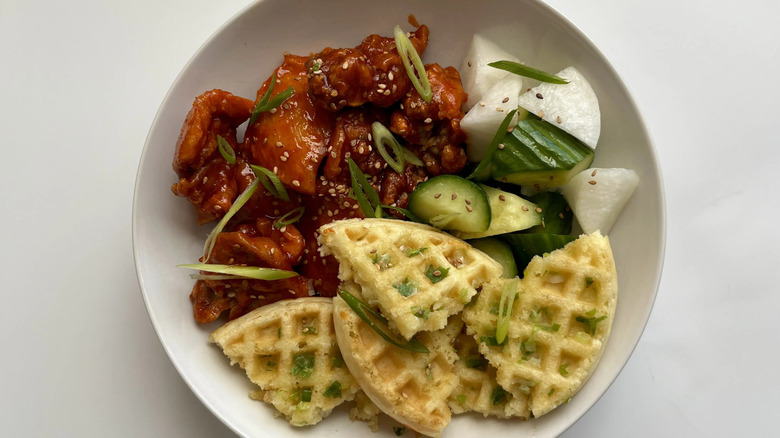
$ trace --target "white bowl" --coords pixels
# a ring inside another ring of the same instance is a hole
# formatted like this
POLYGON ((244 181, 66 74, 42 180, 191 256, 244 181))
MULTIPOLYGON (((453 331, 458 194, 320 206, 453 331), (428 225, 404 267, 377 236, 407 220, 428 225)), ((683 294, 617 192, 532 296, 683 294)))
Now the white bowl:
POLYGON ((327 47, 353 47, 372 32, 391 36, 394 24, 407 26, 408 13, 430 27, 431 39, 424 61, 459 67, 473 33, 479 32, 529 64, 553 72, 574 64, 590 82, 599 98, 602 114, 602 131, 594 166, 634 168, 642 182, 610 234, 619 276, 619 300, 612 333, 601 363, 589 381, 571 402, 540 418, 525 422, 485 419, 480 416, 455 416, 443 437, 497 436, 510 430, 514 436, 554 436, 563 432, 585 413, 609 387, 627 361, 639 339, 651 311, 660 278, 665 240, 665 213, 661 178, 652 142, 624 83, 597 48, 572 24, 546 4, 531 0, 511 0, 486 2, 397 0, 391 3, 351 0, 317 1, 264 0, 247 7, 216 32, 193 57, 176 80, 162 104, 150 130, 138 170, 133 211, 133 237, 137 273, 150 318, 165 349, 180 374, 205 405, 228 426, 244 437, 331 436, 395 436, 387 423, 374 435, 361 422, 351 423, 344 409, 311 428, 293 428, 281 419, 275 419, 271 407, 247 398, 252 387, 239 367, 230 367, 227 359, 206 338, 215 325, 201 326, 195 323, 188 297, 193 281, 174 265, 196 261, 210 226, 198 227, 190 204, 172 194, 169 187, 177 179, 170 165, 181 125, 196 95, 216 87, 253 100, 258 87, 281 61, 285 51, 304 55, 327 47))

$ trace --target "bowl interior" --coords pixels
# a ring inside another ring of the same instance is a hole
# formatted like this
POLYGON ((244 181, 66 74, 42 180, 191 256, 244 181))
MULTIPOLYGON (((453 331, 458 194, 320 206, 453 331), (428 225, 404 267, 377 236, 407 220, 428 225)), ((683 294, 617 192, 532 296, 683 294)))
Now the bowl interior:
MULTIPOLYGON (((334 0, 328 2, 267 0, 249 6, 221 28, 199 50, 177 78, 161 106, 148 136, 137 176, 133 216, 133 233, 137 273, 150 318, 167 353, 187 383, 209 409, 236 432, 246 437, 328 436, 337 431, 347 436, 365 436, 368 429, 361 423, 351 423, 343 409, 313 428, 296 429, 274 416, 271 408, 246 397, 252 387, 238 367, 232 367, 217 348, 207 343, 208 333, 217 326, 199 326, 194 322, 188 296, 193 281, 174 265, 196 261, 211 226, 198 227, 188 201, 175 197, 168 188, 177 180, 170 164, 181 125, 196 95, 216 87, 253 100, 258 87, 281 61, 285 51, 304 55, 327 47, 353 47, 372 32, 391 36, 394 24, 410 29, 406 19, 409 13, 431 28, 430 46, 423 60, 458 67, 474 33, 481 33, 530 65, 553 72, 574 64, 590 82, 599 98, 602 115, 602 131, 594 166, 635 168, 642 182, 610 234, 619 276, 619 301, 611 336, 601 363, 590 380, 571 402, 536 420, 524 422, 486 419, 468 415, 455 417, 443 436, 462 437, 504 432, 508 425, 520 433, 548 436, 560 434, 586 412, 612 383, 634 349, 649 316, 659 282, 665 239, 664 204, 661 179, 652 143, 625 85, 597 48, 572 24, 545 4, 530 0, 514 0, 487 2, 398 0, 388 9, 388 3, 334 0)), ((390 426, 382 428, 377 436, 393 436, 390 426)))

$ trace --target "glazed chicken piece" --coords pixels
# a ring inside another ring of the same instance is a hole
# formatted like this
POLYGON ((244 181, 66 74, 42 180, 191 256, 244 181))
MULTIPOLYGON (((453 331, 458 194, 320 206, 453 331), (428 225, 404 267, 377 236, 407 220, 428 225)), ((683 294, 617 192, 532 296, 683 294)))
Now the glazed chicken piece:
MULTIPOLYGON (((316 105, 334 111, 338 111, 346 106, 353 107, 371 103, 379 107, 387 107, 395 103, 412 88, 412 84, 406 72, 396 47, 394 39, 373 34, 364 39, 360 45, 354 48, 326 49, 319 53, 311 55, 305 63, 308 71, 309 91, 316 105)), ((428 45, 429 29, 423 24, 414 32, 410 33, 410 40, 421 57, 428 45)))
MULTIPOLYGON (((274 96, 292 86, 295 93, 281 105, 274 109, 261 114, 254 124, 247 128, 243 147, 253 163, 274 171, 285 186, 303 194, 314 194, 317 170, 326 153, 328 137, 331 131, 334 117, 332 113, 313 104, 308 93, 305 62, 306 58, 294 55, 286 54, 282 65, 275 70, 277 80, 274 90, 274 96)), ((257 94, 258 101, 270 86, 270 78, 262 85, 257 94)))
POLYGON ((171 188, 174 194, 188 198, 196 210, 199 225, 221 218, 230 207, 237 194, 234 166, 227 163, 218 151, 218 136, 223 137, 236 151, 236 127, 249 118, 253 105, 252 101, 221 90, 210 90, 197 97, 183 124, 176 146, 173 163, 173 167, 180 179, 171 188))
POLYGON ((444 173, 458 173, 465 165, 467 160, 464 148, 466 136, 460 127, 460 121, 465 114, 461 108, 467 97, 467 93, 463 90, 459 74, 453 67, 443 68, 437 64, 428 64, 425 68, 433 93, 432 102, 425 102, 414 88, 404 98, 399 108, 392 114, 390 130, 418 148, 409 147, 422 159, 431 175, 438 175, 444 173))

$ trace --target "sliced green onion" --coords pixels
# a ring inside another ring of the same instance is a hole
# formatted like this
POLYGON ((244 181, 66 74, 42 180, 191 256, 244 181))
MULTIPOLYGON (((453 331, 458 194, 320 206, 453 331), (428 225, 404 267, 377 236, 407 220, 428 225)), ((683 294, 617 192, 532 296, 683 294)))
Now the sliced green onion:
POLYGON ((299 274, 295 272, 271 268, 266 268, 251 266, 241 266, 217 264, 198 263, 194 264, 181 264, 176 266, 179 267, 221 274, 235 275, 239 277, 262 280, 278 280, 293 277, 299 274))
POLYGON ((397 50, 401 58, 406 71, 413 85, 425 102, 431 102, 433 95, 431 87, 424 66, 420 57, 415 48, 403 30, 399 26, 395 26, 394 31, 394 37, 397 50))
POLYGON ((518 279, 514 278, 504 284, 499 305, 499 310, 496 333, 496 339, 499 344, 502 344, 507 335, 512 309, 516 294, 518 279))
POLYGON ((583 323, 586 327, 586 333, 590 335, 595 335, 596 328, 596 324, 608 318, 606 314, 600 317, 595 317, 596 310, 595 308, 588 312, 584 315, 580 315, 575 318, 576 321, 583 323))
POLYGON ((450 269, 451 268, 444 268, 440 266, 434 267, 434 265, 430 264, 425 272, 426 277, 430 280, 432 284, 435 284, 442 280, 446 278, 450 269))
POLYGON ((478 354, 466 356, 463 360, 464 365, 468 368, 472 368, 484 371, 487 365, 487 361, 482 355, 478 354))
POLYGON ((353 295, 345 290, 339 290, 338 294, 361 319, 367 324, 381 337, 394 346, 410 351, 422 353, 429 353, 429 350, 417 339, 413 338, 407 342, 397 339, 390 335, 389 328, 387 328, 387 320, 353 295))
POLYGON ((250 165, 260 183, 275 197, 287 202, 291 201, 284 185, 275 173, 263 167, 255 165, 250 165))
POLYGON ((217 235, 222 232, 222 231, 228 222, 245 203, 249 200, 256 190, 258 183, 258 179, 256 179, 239 195, 223 218, 218 223, 209 235, 204 245, 204 261, 208 261, 212 250, 216 242, 217 235))
POLYGON ((569 81, 556 75, 515 62, 503 60, 494 62, 488 64, 488 66, 507 71, 517 75, 526 77, 544 82, 558 84, 568 84, 569 81))
POLYGON ((372 123, 371 127, 374 144, 380 154, 389 165, 394 170, 398 173, 403 173, 405 162, 405 155, 400 144, 391 132, 381 123, 377 121, 372 123), (386 148, 387 146, 391 147, 396 158, 391 157, 386 148))
POLYGON ((508 392, 503 389, 504 388, 498 387, 492 391, 491 396, 492 404, 495 405, 501 404, 507 400, 508 392))
POLYGON ((419 158, 410 150, 402 145, 400 145, 400 147, 403 152, 403 153, 405 160, 412 164, 416 166, 424 166, 424 165, 423 161, 419 158))
POLYGON ((311 402, 312 393, 312 389, 310 388, 302 388, 301 391, 301 401, 304 402, 311 402))
POLYGON ((311 376, 315 368, 315 356, 313 352, 306 352, 302 353, 296 353, 293 357, 293 365, 291 369, 291 374, 303 378, 307 378, 311 376))
POLYGON ((218 135, 217 138, 218 145, 218 149, 223 158, 231 165, 235 164, 236 160, 236 155, 234 150, 232 147, 222 136, 218 135))
POLYGON ((403 208, 387 205, 381 205, 381 207, 399 212, 405 216, 410 220, 414 222, 421 223, 427 223, 408 210, 403 208))
POLYGON ((349 157, 348 162, 351 178, 353 195, 366 218, 382 218, 381 207, 379 196, 375 189, 371 185, 366 177, 353 160, 349 157))
POLYGON ((277 221, 274 225, 275 228, 280 229, 298 221, 303 215, 306 207, 302 206, 292 210, 281 217, 277 221))
POLYGON ((276 83, 276 72, 273 75, 268 89, 258 102, 252 112, 250 117, 249 124, 253 124, 262 112, 265 112, 277 107, 294 94, 294 88, 291 86, 271 99, 270 97, 276 83))
POLYGON ((238 280, 245 279, 245 277, 235 276, 237 275, 226 275, 204 274, 190 274, 189 277, 196 280, 238 280))
POLYGON ((559 372, 561 376, 567 376, 569 373, 567 369, 569 364, 561 364, 559 367, 559 372))
POLYGON ((334 398, 338 398, 342 396, 342 387, 341 383, 337 380, 335 380, 327 387, 323 393, 324 397, 334 398))
POLYGON ((478 166, 466 179, 474 179, 478 181, 483 181, 488 179, 489 175, 490 166, 493 157, 497 150, 499 145, 506 134, 509 126, 517 110, 511 110, 505 117, 498 129, 478 166))

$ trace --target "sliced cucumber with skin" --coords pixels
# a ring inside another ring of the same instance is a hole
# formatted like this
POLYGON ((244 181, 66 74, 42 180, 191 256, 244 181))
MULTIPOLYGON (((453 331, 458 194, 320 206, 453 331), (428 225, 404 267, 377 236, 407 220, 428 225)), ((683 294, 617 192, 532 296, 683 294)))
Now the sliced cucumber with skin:
POLYGON ((467 242, 477 249, 483 252, 495 260, 502 265, 503 269, 502 277, 507 278, 515 278, 518 274, 517 265, 515 261, 512 249, 509 244, 495 237, 488 237, 479 239, 471 240, 467 242))
POLYGON ((594 157, 594 151, 582 142, 559 128, 534 116, 530 116, 525 120, 520 121, 511 132, 507 133, 503 140, 504 147, 496 151, 492 158, 491 167, 491 177, 497 180, 522 185, 531 185, 537 188, 558 186, 566 183, 575 175, 590 166, 594 157))
POLYGON ((491 210, 487 195, 481 187, 466 179, 453 175, 439 175, 419 184, 410 195, 407 209, 424 221, 440 229, 464 232, 481 232, 487 230, 491 222, 491 210))
POLYGON ((508 233, 526 229, 542 223, 542 217, 537 211, 537 205, 514 194, 481 184, 479 186, 486 192, 491 209, 491 222, 488 229, 482 232, 458 232, 454 234, 461 239, 474 239, 508 233))
POLYGON ((499 236, 502 240, 509 244, 512 249, 514 255, 518 270, 524 270, 534 256, 543 256, 544 253, 548 253, 561 248, 570 242, 576 239, 576 236, 555 234, 534 234, 512 233, 499 236))
POLYGON ((523 232, 527 233, 561 234, 563 235, 570 234, 572 230, 573 214, 572 210, 563 195, 557 192, 540 192, 529 197, 529 201, 534 202, 541 211, 542 224, 531 227, 523 232))

